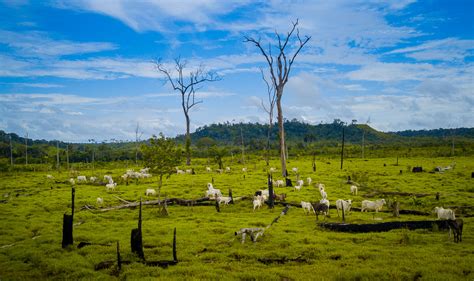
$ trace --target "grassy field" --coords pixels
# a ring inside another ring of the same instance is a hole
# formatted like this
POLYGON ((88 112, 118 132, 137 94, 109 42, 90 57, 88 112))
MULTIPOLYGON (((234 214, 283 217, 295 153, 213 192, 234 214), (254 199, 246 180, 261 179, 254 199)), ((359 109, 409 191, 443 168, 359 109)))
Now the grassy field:
MULTIPOLYGON (((114 279, 167 280, 213 279, 276 280, 417 280, 474 280, 474 260, 473 209, 457 209, 456 214, 464 219, 463 243, 454 243, 446 231, 430 230, 411 231, 404 229, 381 233, 339 233, 321 229, 316 223, 315 215, 305 215, 301 208, 293 207, 254 244, 248 239, 244 245, 233 233, 243 227, 264 227, 281 213, 282 205, 270 210, 266 206, 253 213, 251 200, 238 201, 235 205, 223 206, 218 214, 213 206, 169 206, 169 217, 160 217, 156 206, 144 206, 143 211, 143 238, 145 257, 149 260, 172 259, 173 228, 177 228, 178 265, 167 268, 149 267, 137 262, 124 266, 118 276, 113 274, 114 268, 95 271, 94 266, 103 261, 116 259, 116 241, 120 242, 122 259, 138 261, 130 252, 130 231, 137 226, 138 209, 126 209, 103 212, 99 210, 80 210, 83 205, 96 206, 96 197, 104 197, 104 207, 123 204, 113 196, 136 202, 147 188, 156 187, 156 179, 152 178, 128 185, 120 184, 115 192, 106 192, 105 187, 86 184, 76 185, 76 206, 74 234, 75 246, 61 249, 62 229, 62 215, 70 210, 71 185, 67 182, 70 172, 7 172, 0 175, 0 224, 0 280, 52 279, 69 280, 85 279, 104 280, 114 279), (274 258, 299 259, 285 263, 264 264, 258 260, 274 258), (96 244, 79 249, 76 247, 81 240, 96 244), (48 180, 45 174, 52 174, 56 179, 48 180)), ((474 179, 470 179, 474 168, 474 158, 401 158, 397 167, 393 158, 346 160, 342 171, 338 159, 317 159, 317 172, 312 172, 311 159, 290 160, 288 168, 298 167, 302 178, 324 183, 332 205, 338 198, 354 200, 353 206, 357 208, 368 193, 392 191, 433 194, 422 198, 397 197, 401 208, 429 212, 436 206, 474 206, 474 179), (455 169, 440 173, 410 173, 410 167, 419 166, 430 172, 434 167, 450 165, 455 160, 455 169), (352 196, 345 181, 348 175, 361 185, 358 196, 352 196), (435 200, 435 192, 440 192, 440 201, 435 200)), ((264 161, 247 163, 248 173, 241 172, 243 165, 228 163, 233 171, 221 174, 205 172, 205 160, 197 159, 193 162, 197 175, 173 175, 163 183, 162 193, 168 197, 195 199, 204 196, 207 182, 214 178, 214 187, 226 192, 231 188, 235 197, 252 195, 255 191, 266 187, 266 168, 264 161)), ((390 213, 368 213, 352 212, 345 220, 354 223, 369 223, 383 221, 436 219, 435 215, 427 216, 403 215, 394 219, 390 213)), ((276 188, 276 193, 286 193, 288 202, 317 201, 321 198, 315 186, 306 186, 300 191, 296 192, 289 188, 276 188)), ((110 173, 117 181, 127 168, 116 168, 77 171, 79 175, 102 177, 110 173)), ((328 222, 340 222, 334 209, 328 222)), ((270 165, 279 168, 276 158, 270 165)), ((375 198, 395 199, 381 195, 375 198)))

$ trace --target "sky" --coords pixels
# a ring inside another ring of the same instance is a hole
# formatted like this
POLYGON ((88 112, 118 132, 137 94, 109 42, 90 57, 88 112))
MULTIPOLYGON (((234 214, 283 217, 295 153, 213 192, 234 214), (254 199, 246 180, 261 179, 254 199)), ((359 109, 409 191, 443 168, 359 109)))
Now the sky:
MULTIPOLYGON (((286 1, 214 0, 51 0, 39 1, 17 0, 0 0, 0 130, 36 139, 59 140, 71 142, 134 140, 137 123, 143 140, 161 132, 170 137, 185 133, 185 121, 178 94, 156 68, 155 62, 160 59, 170 70, 176 57, 187 63, 186 73, 200 66, 222 77, 219 81, 205 84, 196 91, 196 99, 202 102, 191 110, 191 131, 207 124, 229 122, 268 122, 268 116, 261 106, 261 101, 267 101, 267 88, 261 77, 260 68, 268 75, 268 65, 257 48, 243 39, 247 36, 257 39, 266 47, 276 45, 276 32, 283 38, 298 19, 299 35, 312 37, 295 59, 282 99, 284 117, 289 120, 294 118, 312 124, 327 123, 337 119, 347 122, 367 123, 379 131, 390 131, 466 127, 474 127, 474 0, 435 0, 346 0, 340 1, 290 0, 286 1)), ((297 41, 291 40, 287 50, 290 55, 295 51, 297 41)))

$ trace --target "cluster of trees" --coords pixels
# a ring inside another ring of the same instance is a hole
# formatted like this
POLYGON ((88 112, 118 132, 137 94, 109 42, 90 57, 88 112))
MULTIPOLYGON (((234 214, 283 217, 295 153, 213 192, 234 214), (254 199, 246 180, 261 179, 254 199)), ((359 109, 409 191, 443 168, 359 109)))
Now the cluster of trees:
MULTIPOLYGON (((474 151, 474 128, 444 129, 387 133, 379 132, 367 125, 354 124, 346 125, 339 120, 326 124, 311 125, 295 120, 287 120, 284 124, 287 135, 287 147, 290 155, 310 155, 315 152, 319 155, 336 155, 340 150, 342 129, 343 125, 345 130, 346 152, 348 157, 359 157, 362 153, 362 136, 364 136, 365 146, 368 156, 384 156, 383 150, 391 151, 400 155, 420 155, 422 149, 430 150, 438 156, 463 155, 471 155, 474 151), (451 151, 454 142, 455 152, 451 151)), ((14 134, 9 134, 0 130, 0 158, 8 164, 12 155, 14 164, 26 164, 26 147, 28 147, 28 164, 38 163, 55 165, 59 154, 60 162, 80 163, 122 161, 129 161, 142 160, 143 156, 140 148, 136 156, 136 142, 110 143, 69 143, 53 141, 27 139, 14 134)), ((267 125, 255 123, 228 123, 207 125, 190 134, 194 142, 189 148, 192 156, 213 159, 233 155, 239 158, 242 152, 242 136, 244 140, 244 149, 246 153, 262 155, 267 146, 267 125)), ((279 155, 278 129, 275 125, 272 129, 272 137, 270 141, 270 155, 274 157, 279 155)), ((185 149, 185 136, 179 136, 172 140, 185 149)), ((141 141, 139 145, 150 142, 141 141)))

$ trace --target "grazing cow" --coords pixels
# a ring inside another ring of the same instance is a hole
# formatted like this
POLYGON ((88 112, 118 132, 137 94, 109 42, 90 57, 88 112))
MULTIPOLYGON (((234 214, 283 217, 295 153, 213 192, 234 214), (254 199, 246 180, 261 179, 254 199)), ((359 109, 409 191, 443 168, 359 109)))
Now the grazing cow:
POLYGON ((107 184, 106 185, 106 191, 115 191, 115 187, 117 186, 117 183, 109 183, 107 184))
POLYGON ((77 183, 86 183, 87 181, 87 180, 86 176, 77 176, 77 183))
POLYGON ((386 202, 384 199, 380 199, 380 200, 373 201, 367 200, 363 200, 361 204, 362 205, 361 209, 361 213, 362 212, 370 210, 374 210, 376 212, 381 211, 384 204, 386 204, 386 202))
POLYGON ((344 210, 344 214, 350 212, 352 201, 350 199, 346 201, 341 199, 339 199, 336 201, 336 205, 338 216, 339 218, 339 210, 344 210))
POLYGON ((454 241, 455 243, 462 242, 463 221, 463 220, 459 218, 458 219, 452 220, 448 220, 447 222, 451 233, 451 229, 453 231, 454 241))
POLYGON ((357 195, 358 189, 359 188, 355 185, 351 185, 350 188, 350 190, 353 195, 357 195))
POLYGON ((275 181, 276 187, 283 187, 284 183, 284 181, 282 180, 277 180, 275 181))
POLYGON ((301 205, 303 210, 305 214, 309 214, 312 210, 314 214, 315 212, 315 211, 311 203, 309 202, 301 201, 301 205))
POLYGON ((155 196, 156 194, 156 190, 154 189, 146 189, 145 194, 145 196, 155 196))
POLYGON ((253 210, 254 212, 257 207, 258 209, 263 205, 264 201, 263 197, 261 196, 255 196, 253 202, 253 210))
POLYGON ((438 220, 442 219, 447 220, 455 220, 455 214, 453 210, 449 209, 445 209, 442 207, 435 207, 433 212, 437 214, 438 220))
POLYGON ((321 214, 325 214, 323 215, 328 216, 329 212, 329 208, 327 204, 319 202, 312 204, 314 212, 318 221, 318 215, 321 214))
POLYGON ((217 201, 219 205, 223 203, 226 205, 227 205, 232 201, 232 197, 229 197, 221 196, 217 198, 217 201))

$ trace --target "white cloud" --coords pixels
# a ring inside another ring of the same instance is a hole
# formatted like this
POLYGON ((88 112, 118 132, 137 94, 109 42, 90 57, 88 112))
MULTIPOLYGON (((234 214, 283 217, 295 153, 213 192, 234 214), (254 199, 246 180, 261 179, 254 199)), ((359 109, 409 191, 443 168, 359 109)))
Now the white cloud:
POLYGON ((356 80, 379 81, 387 82, 392 81, 415 80, 414 81, 448 76, 453 74, 456 70, 451 68, 447 68, 439 66, 435 66, 431 64, 423 63, 413 64, 415 63, 372 63, 374 64, 364 65, 360 69, 347 73, 346 75, 349 79, 356 80))
POLYGON ((64 87, 64 85, 55 84, 45 83, 10 83, 0 82, 0 84, 10 85, 13 86, 17 87, 36 88, 57 88, 64 87))
POLYGON ((33 31, 23 32, 21 33, 3 30, 0 30, 0 44, 6 45, 14 50, 14 52, 26 57, 33 57, 37 58, 39 57, 62 56, 78 54, 83 54, 114 50, 118 47, 112 43, 102 42, 76 42, 65 40, 56 40, 49 38, 48 34, 44 32, 33 31))
POLYGON ((429 41, 416 46, 408 47, 394 50, 387 53, 388 54, 405 54, 405 56, 413 58, 420 61, 436 60, 439 61, 462 61, 468 56, 474 56, 474 40, 463 40, 456 38, 447 38, 445 39, 429 41))
POLYGON ((89 11, 109 16, 118 19, 136 31, 147 31, 152 30, 166 33, 176 29, 177 25, 174 23, 178 21, 185 23, 192 24, 195 29, 202 30, 214 22, 215 17, 226 14, 238 7, 245 5, 250 1, 234 0, 230 1, 208 0, 178 1, 152 1, 114 1, 110 0, 98 1, 91 0, 61 1, 59 0, 54 2, 55 6, 59 8, 89 11))

